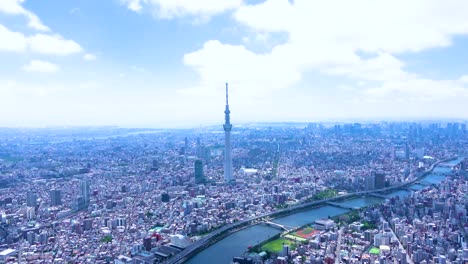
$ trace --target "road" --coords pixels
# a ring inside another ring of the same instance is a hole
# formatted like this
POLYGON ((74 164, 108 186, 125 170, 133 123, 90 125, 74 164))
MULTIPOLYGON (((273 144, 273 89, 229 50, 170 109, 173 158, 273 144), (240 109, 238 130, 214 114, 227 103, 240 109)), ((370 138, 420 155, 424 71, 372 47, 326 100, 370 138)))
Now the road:
POLYGON ((356 192, 338 196, 332 198, 295 205, 290 207, 273 212, 260 215, 253 218, 244 220, 224 226, 214 231, 208 235, 188 246, 178 254, 163 263, 166 264, 177 264, 182 263, 199 251, 220 239, 226 233, 247 225, 252 225, 257 224, 260 219, 267 217, 274 217, 280 215, 285 215, 294 213, 296 211, 328 202, 350 198, 357 195, 365 195, 373 193, 386 192, 401 188, 412 184, 434 169, 434 167, 441 162, 444 162, 451 159, 440 161, 438 161, 431 165, 429 169, 421 173, 412 180, 407 182, 377 190, 363 191, 356 192))
MULTIPOLYGON (((401 243, 401 242, 394 232, 392 228, 391 228, 390 228, 392 235, 393 240, 398 242, 399 246, 399 250, 402 251, 407 252, 401 243)), ((381 223, 386 223, 391 227, 391 226, 388 222, 386 218, 384 218, 381 214, 380 217, 381 223)), ((414 263, 410 257, 408 253, 407 255, 406 253, 407 263, 411 264, 415 264, 414 263)))

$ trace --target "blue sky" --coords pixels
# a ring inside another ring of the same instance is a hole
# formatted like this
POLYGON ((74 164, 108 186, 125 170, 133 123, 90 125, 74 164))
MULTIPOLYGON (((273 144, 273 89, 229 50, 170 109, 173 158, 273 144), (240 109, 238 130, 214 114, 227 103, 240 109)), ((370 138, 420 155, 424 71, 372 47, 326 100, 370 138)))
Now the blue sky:
POLYGON ((13 0, 0 0, 0 126, 113 125, 137 127, 190 127, 223 123, 224 83, 230 82, 232 123, 267 121, 315 121, 369 119, 468 119, 468 2, 463 0, 435 1, 427 0, 377 2, 369 0, 344 1, 276 0, 255 1, 239 0, 109 0, 97 1, 13 0))

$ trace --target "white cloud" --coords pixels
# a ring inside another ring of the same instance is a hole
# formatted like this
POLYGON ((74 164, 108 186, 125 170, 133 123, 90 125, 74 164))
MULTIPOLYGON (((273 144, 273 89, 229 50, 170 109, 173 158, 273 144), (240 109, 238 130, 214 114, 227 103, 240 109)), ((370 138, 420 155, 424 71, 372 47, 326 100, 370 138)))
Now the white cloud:
POLYGON ((140 12, 142 10, 142 6, 141 2, 143 2, 140 0, 121 0, 121 3, 127 6, 127 8, 135 12, 140 12))
POLYGON ((300 72, 286 60, 280 56, 273 56, 270 54, 257 54, 248 50, 244 47, 240 45, 231 45, 223 44, 218 41, 208 41, 202 49, 184 56, 184 63, 192 67, 199 73, 201 80, 200 87, 193 88, 196 95, 201 86, 203 91, 208 92, 218 89, 222 90, 224 82, 230 82, 235 86, 234 91, 255 96, 260 96, 269 91, 279 89, 290 86, 300 79, 300 72))
POLYGON ((149 7, 159 18, 168 19, 177 17, 190 16, 200 17, 205 19, 217 14, 223 13, 228 10, 232 10, 238 8, 243 4, 243 0, 200 0, 196 1, 190 0, 122 0, 120 1, 128 7, 131 11, 140 12, 145 7, 149 7))
POLYGON ((93 61, 97 59, 96 55, 88 53, 89 54, 85 54, 83 57, 84 60, 89 61, 93 61))
POLYGON ((34 29, 41 31, 50 31, 50 29, 42 23, 38 17, 33 13, 25 9, 20 4, 24 1, 22 0, 3 0, 1 1, 0 2, 0 12, 12 15, 21 15, 25 16, 28 20, 28 26, 34 29))
POLYGON ((384 100, 421 101, 435 101, 451 99, 459 99, 464 98, 468 99, 468 86, 462 82, 457 80, 435 80, 419 78, 414 78, 414 79, 402 81, 386 81, 382 86, 369 89, 363 93, 372 100, 378 99, 379 100, 384 100))
MULTIPOLYGON (((429 0, 416 0, 412 1, 398 0, 385 2, 369 0, 345 1, 338 0, 322 1, 298 0, 267 0, 257 4, 243 5, 235 9, 233 18, 246 27, 246 34, 254 32, 260 36, 272 33, 287 34, 286 40, 272 47, 270 51, 262 53, 256 53, 249 50, 243 45, 229 45, 210 40, 200 49, 185 56, 184 63, 190 66, 200 75, 200 84, 183 92, 191 94, 213 91, 207 87, 221 87, 224 81, 238 82, 245 92, 251 94, 267 94, 269 91, 299 85, 303 75, 312 71, 354 79, 358 82, 371 81, 376 88, 368 91, 367 95, 386 94, 402 94, 406 88, 412 98, 448 98, 449 94, 465 95, 465 87, 454 81, 433 81, 404 70, 405 63, 396 57, 400 54, 423 51, 432 48, 450 46, 453 35, 468 34, 468 1, 456 0, 441 1, 429 0), (422 89, 425 85, 430 86, 427 90, 422 89)), ((244 43, 248 45, 248 39, 244 37, 244 43)))
POLYGON ((58 55, 68 55, 81 52, 82 50, 81 46, 77 43, 72 40, 66 40, 61 36, 56 34, 54 35, 36 34, 28 38, 28 41, 31 51, 43 54, 58 55))
POLYGON ((235 17, 238 21, 255 30, 269 32, 284 31, 289 33, 291 43, 305 42, 310 48, 326 46, 323 44, 336 44, 356 50, 361 50, 369 52, 384 52, 395 53, 409 51, 418 51, 430 48, 450 45, 452 35, 468 33, 468 19, 466 15, 468 11, 468 2, 459 0, 437 1, 414 0, 410 2, 402 0, 379 2, 368 0, 347 1, 344 3, 340 0, 320 1, 296 0, 292 5, 288 0, 268 0, 260 4, 243 6, 236 11, 235 17))
POLYGON ((29 51, 41 54, 55 55, 59 55, 63 56, 82 52, 82 49, 80 45, 72 40, 68 40, 57 34, 53 35, 37 34, 30 36, 26 36, 20 32, 14 32, 0 24, 0 51, 20 52, 29 51))
POLYGON ((468 84, 468 75, 463 75, 463 76, 459 78, 459 81, 463 83, 468 84))
MULTIPOLYGON (((0 50, 7 51, 14 51, 18 52, 27 50, 41 54, 60 55, 67 55, 80 52, 82 51, 81 46, 72 40, 68 40, 57 34, 43 34, 39 33, 31 36, 27 36, 20 32, 15 32, 11 31, 2 25, 0 23, 0 50)), ((39 31, 50 31, 50 29, 42 23, 40 19, 33 13, 23 8, 22 4, 25 0, 0 0, 0 13, 3 13, 11 15, 20 15, 25 16, 28 20, 28 26, 39 31)))
POLYGON ((350 78, 361 80, 374 81, 403 80, 415 77, 403 70, 404 63, 388 53, 382 53, 375 57, 368 59, 360 59, 351 64, 334 65, 322 71, 326 73, 336 75, 346 76, 350 78))
POLYGON ((55 64, 46 61, 36 60, 31 60, 29 64, 25 65, 23 68, 24 71, 28 72, 47 73, 54 73, 58 71, 59 70, 59 66, 55 64))
POLYGON ((148 71, 146 68, 133 65, 131 67, 132 70, 138 72, 143 73, 147 73, 148 71))
POLYGON ((14 32, 11 31, 2 25, 0 23, 0 51, 6 51, 21 52, 25 50, 26 50, 27 44, 26 38, 22 33, 14 32))

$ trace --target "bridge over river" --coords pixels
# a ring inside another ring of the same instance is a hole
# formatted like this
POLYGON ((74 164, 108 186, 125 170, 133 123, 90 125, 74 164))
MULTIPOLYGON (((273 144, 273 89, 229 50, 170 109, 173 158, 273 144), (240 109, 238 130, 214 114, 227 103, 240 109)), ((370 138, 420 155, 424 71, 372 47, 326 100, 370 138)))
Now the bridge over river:
MULTIPOLYGON (((335 206, 343 207, 342 203, 337 203, 334 201, 346 200, 358 196, 372 196, 380 198, 386 197, 381 194, 400 189, 404 189, 418 181, 432 171, 436 165, 440 163, 440 162, 436 162, 426 171, 419 174, 411 180, 407 182, 377 190, 356 192, 322 200, 299 204, 280 210, 273 212, 260 215, 253 218, 244 220, 224 226, 215 230, 206 236, 191 244, 183 250, 180 253, 165 261, 164 264, 179 264, 184 262, 195 255, 199 252, 220 240, 244 228, 260 223, 270 223, 284 230, 289 227, 275 223, 264 219, 269 219, 288 215, 314 207, 325 204, 329 204, 335 206)), ((354 207, 352 208, 345 208, 348 209, 355 209, 354 207)), ((442 162, 446 162, 447 160, 441 161, 442 162)))

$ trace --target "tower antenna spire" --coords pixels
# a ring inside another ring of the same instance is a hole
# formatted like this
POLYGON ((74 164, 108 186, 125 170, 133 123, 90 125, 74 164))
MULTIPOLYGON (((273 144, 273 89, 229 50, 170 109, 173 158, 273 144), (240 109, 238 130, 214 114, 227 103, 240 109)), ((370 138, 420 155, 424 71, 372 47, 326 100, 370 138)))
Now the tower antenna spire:
POLYGON ((228 83, 226 83, 226 105, 228 105, 228 83))

